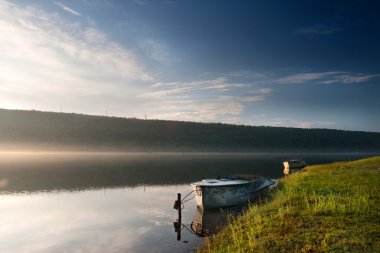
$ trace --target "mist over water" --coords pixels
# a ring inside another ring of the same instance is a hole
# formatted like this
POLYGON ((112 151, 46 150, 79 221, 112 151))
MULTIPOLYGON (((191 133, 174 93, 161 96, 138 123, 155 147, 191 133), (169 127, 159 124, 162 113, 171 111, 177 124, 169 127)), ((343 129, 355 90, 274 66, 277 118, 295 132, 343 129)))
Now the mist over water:
POLYGON ((258 153, 128 153, 60 152, 18 152, 16 153, 0 153, 0 191, 12 192, 61 190, 76 190, 109 187, 135 187, 141 185, 165 185, 188 184, 203 178, 244 174, 251 174, 260 175, 270 178, 278 178, 282 176, 282 161, 290 159, 304 159, 310 164, 356 159, 368 155, 358 154, 280 154, 258 153))
MULTIPOLYGON (((202 243, 202 240, 183 228, 181 241, 177 241, 173 226, 177 213, 172 207, 178 191, 185 195, 192 190, 190 183, 205 178, 243 174, 254 174, 276 179, 282 176, 282 161, 290 159, 303 159, 310 164, 325 163, 335 161, 359 159, 373 154, 312 154, 228 153, 146 153, 98 152, 1 152, 0 157, 0 221, 2 225, 0 229, 0 252, 162 252, 189 252, 202 243)), ((190 225, 197 211, 194 200, 187 202, 183 214, 183 223, 190 225)))

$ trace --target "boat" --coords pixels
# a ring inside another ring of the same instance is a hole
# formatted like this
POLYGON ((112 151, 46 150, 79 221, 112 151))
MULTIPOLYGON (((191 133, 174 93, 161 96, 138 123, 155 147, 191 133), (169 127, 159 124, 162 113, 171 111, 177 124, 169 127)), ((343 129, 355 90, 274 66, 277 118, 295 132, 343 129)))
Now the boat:
POLYGON ((307 166, 306 162, 302 160, 291 160, 283 162, 284 168, 283 174, 287 175, 300 170, 307 166))
POLYGON ((193 190, 195 191, 195 198, 198 207, 205 209, 210 209, 233 206, 244 204, 255 199, 256 196, 263 190, 274 184, 276 182, 260 176, 239 176, 235 177, 230 177, 214 179, 205 179, 201 181, 192 183, 193 190))

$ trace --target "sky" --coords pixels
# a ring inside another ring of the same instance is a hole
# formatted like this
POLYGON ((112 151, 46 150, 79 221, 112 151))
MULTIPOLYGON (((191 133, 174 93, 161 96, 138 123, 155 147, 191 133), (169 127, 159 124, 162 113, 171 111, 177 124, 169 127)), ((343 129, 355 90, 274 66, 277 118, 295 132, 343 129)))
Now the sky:
POLYGON ((380 132, 380 1, 270 1, 132 0, 128 1, 84 0, 59 1, 37 0, 20 0, 8 1, 0 0, 0 108, 51 111, 140 118, 240 124, 259 126, 277 126, 311 128, 326 128, 380 132))

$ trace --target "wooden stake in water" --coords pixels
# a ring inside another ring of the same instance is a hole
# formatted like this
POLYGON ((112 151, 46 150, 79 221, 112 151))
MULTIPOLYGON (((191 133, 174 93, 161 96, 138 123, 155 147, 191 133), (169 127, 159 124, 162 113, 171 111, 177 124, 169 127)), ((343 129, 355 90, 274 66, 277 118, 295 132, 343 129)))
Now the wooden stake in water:
POLYGON ((180 241, 181 239, 181 224, 182 226, 181 219, 181 195, 179 192, 177 195, 177 200, 175 201, 174 208, 178 210, 178 218, 176 222, 174 222, 175 231, 177 234, 177 241, 180 241))
POLYGON ((177 196, 178 206, 179 204, 178 209, 178 219, 181 224, 181 208, 182 210, 181 205, 181 193, 178 193, 177 196))

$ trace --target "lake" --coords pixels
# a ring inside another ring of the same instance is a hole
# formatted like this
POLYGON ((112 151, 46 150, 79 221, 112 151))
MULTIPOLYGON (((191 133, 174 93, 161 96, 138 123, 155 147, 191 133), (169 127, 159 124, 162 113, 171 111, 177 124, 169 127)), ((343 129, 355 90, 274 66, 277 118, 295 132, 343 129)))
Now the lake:
POLYGON ((19 153, 0 153, 0 252, 114 252, 193 252, 202 242, 204 238, 194 235, 190 228, 190 224, 199 213, 194 200, 186 202, 182 215, 182 222, 181 239, 177 241, 177 235, 174 230, 173 222, 177 220, 177 211, 172 207, 179 191, 183 196, 192 190, 190 183, 204 178, 242 174, 255 174, 275 179, 282 176, 282 161, 292 159, 303 159, 309 164, 329 163, 335 161, 352 160, 375 155, 373 154, 249 154, 186 153, 180 154, 164 153, 19 153))

